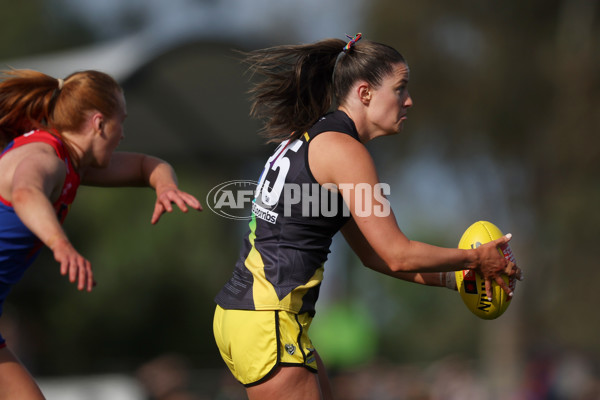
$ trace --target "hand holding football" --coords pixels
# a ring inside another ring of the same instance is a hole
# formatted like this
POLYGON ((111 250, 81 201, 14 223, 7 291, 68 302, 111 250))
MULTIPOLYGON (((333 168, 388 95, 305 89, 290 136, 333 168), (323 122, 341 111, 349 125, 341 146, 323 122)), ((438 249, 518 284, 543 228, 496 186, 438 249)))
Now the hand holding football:
MULTIPOLYGON (((479 274, 472 270, 455 271, 457 288, 463 301, 469 310, 482 319, 495 319, 502 315, 506 310, 510 304, 511 299, 496 282, 492 282, 492 297, 491 302, 487 297, 485 289, 485 281, 479 274)), ((474 249, 485 243, 501 238, 503 234, 497 226, 487 221, 478 221, 473 224, 465 231, 460 240, 458 247, 462 249, 474 249)), ((509 261, 515 263, 515 259, 508 243, 500 247, 501 254, 509 261)), ((516 277, 514 276, 502 276, 504 281, 513 293, 516 286, 516 277)))

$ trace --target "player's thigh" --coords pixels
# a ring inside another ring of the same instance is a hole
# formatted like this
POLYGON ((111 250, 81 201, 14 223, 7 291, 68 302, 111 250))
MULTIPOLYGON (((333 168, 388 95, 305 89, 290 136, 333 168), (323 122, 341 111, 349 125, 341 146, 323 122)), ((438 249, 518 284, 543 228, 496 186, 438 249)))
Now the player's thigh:
POLYGON ((325 400, 333 400, 334 397, 330 380, 323 362, 318 353, 315 350, 315 355, 318 367, 318 379, 322 397, 325 400))
POLYGON ((259 384, 246 388, 249 400, 279 400, 283 399, 290 400, 318 400, 322 399, 317 373, 316 374, 301 366, 284 366, 278 368, 270 378, 259 384))
POLYGON ((36 383, 29 373, 6 346, 0 349, 0 400, 12 400, 16 399, 23 400, 44 400, 44 397, 36 383))

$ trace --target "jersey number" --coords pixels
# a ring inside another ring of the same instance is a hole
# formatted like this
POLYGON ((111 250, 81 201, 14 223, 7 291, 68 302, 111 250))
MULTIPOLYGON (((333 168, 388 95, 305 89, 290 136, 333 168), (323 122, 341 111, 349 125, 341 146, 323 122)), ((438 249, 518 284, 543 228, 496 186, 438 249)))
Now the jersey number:
POLYGON ((284 155, 289 151, 297 152, 302 145, 302 141, 298 139, 290 143, 289 140, 282 142, 271 157, 267 160, 255 192, 255 199, 260 201, 265 206, 271 207, 277 204, 281 195, 284 186, 285 180, 290 168, 290 160, 284 155), (279 170, 274 183, 266 179, 269 170, 279 170))

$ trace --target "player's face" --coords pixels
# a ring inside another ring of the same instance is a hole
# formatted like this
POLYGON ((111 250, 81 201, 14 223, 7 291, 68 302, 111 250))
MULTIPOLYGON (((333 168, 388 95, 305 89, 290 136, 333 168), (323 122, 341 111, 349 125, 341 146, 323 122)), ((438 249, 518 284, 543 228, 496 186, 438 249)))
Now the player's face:
POLYGON ((403 63, 399 63, 394 66, 392 73, 385 77, 379 87, 372 89, 372 95, 369 107, 369 118, 371 123, 384 135, 394 134, 400 132, 406 119, 407 111, 413 104, 412 99, 408 91, 407 87, 409 79, 409 70, 407 65, 403 63))
POLYGON ((101 136, 103 143, 99 152, 96 156, 97 166, 100 167, 105 167, 109 164, 110 158, 124 136, 123 131, 123 123, 127 115, 125 101, 123 94, 119 93, 118 97, 119 105, 119 109, 112 118, 104 120, 103 130, 101 136))

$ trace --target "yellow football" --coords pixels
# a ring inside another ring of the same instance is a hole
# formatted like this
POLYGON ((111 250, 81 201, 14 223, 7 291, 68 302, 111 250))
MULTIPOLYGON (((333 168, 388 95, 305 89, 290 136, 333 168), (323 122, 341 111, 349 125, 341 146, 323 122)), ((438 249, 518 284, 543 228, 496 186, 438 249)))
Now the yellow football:
MULTIPOLYGON (((455 271, 457 288, 464 303, 471 312, 482 319, 493 319, 497 318, 503 314, 511 303, 511 299, 496 282, 492 282, 492 290, 493 294, 491 302, 488 299, 485 290, 485 283, 481 276, 477 273, 471 270, 455 271)), ((478 221, 468 227, 460 239, 458 247, 461 249, 473 249, 483 244, 502 237, 503 235, 499 228, 490 222, 486 221, 478 221)), ((515 262, 510 246, 507 244, 501 247, 501 253, 509 261, 515 262)), ((516 285, 516 277, 511 277, 503 276, 503 279, 513 292, 516 285)))

